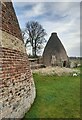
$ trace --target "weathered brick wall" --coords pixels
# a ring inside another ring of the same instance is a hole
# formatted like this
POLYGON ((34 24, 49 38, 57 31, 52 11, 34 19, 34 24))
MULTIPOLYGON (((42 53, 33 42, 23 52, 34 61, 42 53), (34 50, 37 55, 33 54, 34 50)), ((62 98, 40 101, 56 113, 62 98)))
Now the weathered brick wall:
POLYGON ((2 17, 1 10, 2 12, 1 8, 2 10, 1 1, 0 4, 0 29, 2 26, 2 17))
POLYGON ((25 47, 24 47, 21 35, 20 29, 18 24, 17 19, 15 15, 13 7, 11 1, 10 3, 6 2, 2 2, 2 27, 0 25, 0 119, 5 118, 22 118, 27 110, 29 110, 30 107, 34 100, 35 96, 35 87, 31 72, 29 63, 27 53, 26 55, 25 47), (5 14, 5 13, 8 15, 7 17, 5 14), (4 11, 6 12, 3 13, 3 10, 4 11), (10 18, 13 17, 12 19, 10 18))
MULTIPOLYGON (((2 8, 1 12, 2 16, 2 27, 1 28, 2 30, 7 32, 22 40, 22 37, 18 22, 17 18, 15 17, 16 15, 14 11, 13 10, 12 3, 10 2, 2 2, 2 8)), ((5 0, 5 1, 6 1, 7 0, 5 0)))

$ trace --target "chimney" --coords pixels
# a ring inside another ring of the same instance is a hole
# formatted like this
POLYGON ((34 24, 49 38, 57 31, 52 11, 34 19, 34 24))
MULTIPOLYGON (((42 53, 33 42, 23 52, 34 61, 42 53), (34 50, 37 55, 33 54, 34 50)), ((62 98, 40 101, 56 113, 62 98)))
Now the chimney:
POLYGON ((50 34, 52 35, 50 36, 54 35, 57 36, 57 34, 58 33, 54 32, 50 34))

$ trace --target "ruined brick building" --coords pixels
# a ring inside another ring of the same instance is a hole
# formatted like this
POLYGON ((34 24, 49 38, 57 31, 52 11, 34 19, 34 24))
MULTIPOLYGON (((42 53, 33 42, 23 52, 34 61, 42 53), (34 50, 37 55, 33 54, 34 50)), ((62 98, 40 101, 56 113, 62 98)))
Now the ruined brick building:
POLYGON ((30 108, 32 103, 33 103, 35 96, 35 87, 31 72, 28 59, 25 48, 23 44, 22 36, 21 33, 17 18, 16 17, 12 3, 13 2, 0 2, 0 119, 5 118, 22 118, 27 110, 30 108))
POLYGON ((55 65, 56 67, 56 65, 61 66, 65 66, 63 67, 67 66, 68 61, 68 57, 65 49, 63 45, 57 35, 57 33, 52 33, 48 41, 43 53, 43 64, 45 64, 47 66, 55 65))

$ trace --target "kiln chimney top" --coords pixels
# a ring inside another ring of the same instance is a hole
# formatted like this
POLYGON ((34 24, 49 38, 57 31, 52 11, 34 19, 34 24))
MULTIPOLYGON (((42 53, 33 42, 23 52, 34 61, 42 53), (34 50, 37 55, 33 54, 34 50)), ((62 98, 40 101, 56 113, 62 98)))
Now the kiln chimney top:
POLYGON ((51 33, 51 35, 58 35, 56 34, 58 33, 55 32, 51 33))

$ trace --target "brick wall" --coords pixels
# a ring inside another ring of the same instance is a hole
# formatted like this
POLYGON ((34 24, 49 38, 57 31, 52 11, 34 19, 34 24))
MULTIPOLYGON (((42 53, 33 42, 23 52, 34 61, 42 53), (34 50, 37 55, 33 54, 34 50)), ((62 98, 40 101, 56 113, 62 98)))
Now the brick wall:
POLYGON ((14 11, 13 10, 12 3, 10 2, 2 2, 2 12, 1 10, 2 18, 2 27, 0 26, 2 30, 7 32, 22 40, 22 37, 20 29, 17 18, 15 17, 16 15, 14 11))
POLYGON ((0 26, 0 63, 0 119, 5 118, 22 118, 27 110, 29 110, 34 100, 35 96, 35 85, 32 76, 29 63, 27 53, 26 55, 25 47, 24 47, 21 35, 21 33, 14 10, 11 2, 2 2, 3 7, 2 8, 2 27, 0 26))
MULTIPOLYGON (((1 49, 0 52, 0 66, 1 64, 0 69, 0 98, 2 101, 2 107, 0 104, 2 112, 1 115, 4 117, 8 117, 10 118, 11 116, 14 117, 13 113, 14 111, 15 115, 20 108, 22 106, 21 112, 24 108, 25 110, 24 106, 28 106, 28 102, 27 100, 27 103, 23 103, 23 102, 26 98, 28 100, 28 98, 30 102, 32 99, 29 98, 30 94, 31 96, 32 87, 34 87, 33 81, 32 78, 31 80, 32 76, 30 69, 29 64, 27 57, 27 55, 20 52, 16 50, 12 50, 7 48, 0 48, 1 49), (22 104, 20 103, 24 104, 26 105, 20 105, 22 104)), ((18 117, 18 113, 17 116, 15 116, 18 117)))

